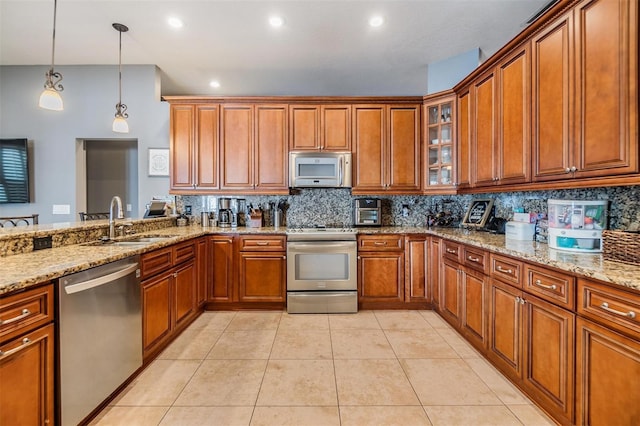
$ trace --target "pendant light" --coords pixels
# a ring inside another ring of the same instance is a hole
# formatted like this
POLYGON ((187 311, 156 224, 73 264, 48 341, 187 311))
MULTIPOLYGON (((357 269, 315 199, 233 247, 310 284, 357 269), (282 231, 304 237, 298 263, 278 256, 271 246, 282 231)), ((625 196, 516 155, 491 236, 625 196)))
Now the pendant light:
POLYGON ((63 110, 63 102, 59 92, 63 91, 64 89, 60 83, 64 77, 58 72, 54 71, 55 40, 56 22, 57 0, 54 0, 53 28, 52 43, 52 56, 50 69, 45 73, 46 79, 44 86, 45 90, 41 94, 39 100, 39 107, 45 109, 59 111, 63 110))
POLYGON ((122 85, 121 68, 122 39, 122 33, 129 30, 127 26, 117 23, 113 23, 112 25, 119 33, 119 78, 118 82, 119 86, 119 97, 118 104, 116 104, 116 112, 112 127, 112 131, 119 133, 129 133, 129 127, 126 118, 128 118, 128 114, 126 112, 127 106, 121 102, 122 85))

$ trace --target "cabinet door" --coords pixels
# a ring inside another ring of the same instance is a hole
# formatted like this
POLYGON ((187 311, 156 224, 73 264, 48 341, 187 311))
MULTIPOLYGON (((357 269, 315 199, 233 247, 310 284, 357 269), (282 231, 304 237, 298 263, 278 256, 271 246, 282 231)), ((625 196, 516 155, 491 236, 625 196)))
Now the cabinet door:
POLYGON ((458 129, 456 141, 457 162, 456 167, 456 179, 455 183, 459 189, 469 187, 471 174, 470 167, 470 158, 471 140, 472 136, 471 132, 473 120, 472 113, 472 103, 469 88, 468 87, 458 95, 457 118, 457 125, 458 129))
POLYGON ((284 302, 286 291, 286 258, 284 252, 241 252, 239 256, 239 301, 244 302, 284 302))
POLYGON ((219 105, 198 105, 196 108, 196 116, 195 159, 195 189, 212 190, 219 188, 219 175, 218 171, 219 163, 218 155, 219 151, 218 127, 219 119, 219 105))
POLYGON ((473 98, 473 116, 475 133, 472 145, 472 182, 473 186, 482 186, 493 185, 496 179, 495 152, 496 133, 495 130, 496 111, 495 100, 495 71, 491 70, 490 72, 481 77, 478 81, 473 84, 473 89, 474 93, 473 98))
POLYGON ((522 377, 526 388, 530 390, 531 395, 556 416, 566 419, 569 423, 573 422, 574 406, 574 385, 573 381, 574 369, 575 321, 574 314, 530 295, 525 295, 523 332, 524 342, 523 351, 524 359, 522 377))
POLYGON ((351 105, 325 105, 321 107, 321 121, 320 146, 322 150, 333 151, 351 151, 351 105))
POLYGON ((196 254, 197 276, 196 303, 200 309, 205 304, 207 295, 206 296, 209 280, 209 275, 207 269, 209 259, 208 256, 208 246, 206 237, 200 237, 197 242, 196 254))
POLYGON ((153 351, 154 347, 160 344, 164 338, 168 336, 172 329, 171 307, 173 274, 164 274, 142 282, 142 302, 143 324, 143 346, 145 357, 149 353, 153 351))
POLYGON ((291 150, 316 150, 320 149, 320 106, 314 105, 291 105, 289 109, 289 128, 290 142, 289 146, 291 150))
POLYGON ((48 324, 18 338, 0 345, 0 409, 0 425, 54 425, 54 391, 55 387, 54 378, 54 324, 48 324))
POLYGON ((420 106, 400 106, 392 105, 387 107, 387 116, 388 142, 384 156, 387 169, 386 174, 386 183, 389 190, 395 192, 417 192, 420 188, 420 106))
POLYGON ((221 189, 236 190, 252 190, 254 182, 253 171, 254 163, 253 140, 253 113, 254 107, 250 105, 235 105, 230 104, 221 106, 220 130, 221 182, 221 189))
POLYGON ((626 425, 638 424, 640 417, 640 405, 637 400, 640 393, 640 345, 637 339, 630 339, 592 322, 578 317, 577 321, 576 352, 576 425, 609 425, 613 424, 626 425))
POLYGON ((194 132, 195 114, 193 105, 183 105, 178 104, 170 106, 170 141, 171 171, 170 176, 172 189, 193 189, 195 184, 194 177, 194 132))
POLYGON ((445 319, 457 328, 460 327, 461 304, 460 297, 460 274, 459 265, 445 260, 442 264, 440 303, 440 312, 445 319))
POLYGON ((427 270, 428 272, 428 286, 431 292, 433 304, 435 309, 439 306, 440 298, 440 287, 441 265, 441 239, 434 237, 430 237, 428 257, 429 261, 427 270))
POLYGON ((487 356, 497 367, 514 380, 520 380, 522 367, 522 333, 521 306, 522 292, 508 285, 495 280, 491 278, 489 290, 489 325, 487 356))
POLYGON ((541 181, 569 177, 568 172, 570 167, 572 99, 574 94, 573 83, 573 52, 572 48, 573 32, 573 12, 568 12, 532 38, 532 110, 533 166, 533 181, 541 181))
POLYGON ((175 328, 180 327, 182 323, 186 321, 195 314, 197 306, 196 299, 196 289, 197 285, 196 270, 196 266, 194 262, 190 261, 175 270, 173 286, 174 298, 174 308, 175 328))
POLYGON ((430 301, 431 297, 427 283, 428 248, 429 242, 427 236, 416 236, 412 235, 406 237, 405 249, 406 253, 405 284, 405 300, 408 302, 423 302, 430 301))
POLYGON ((638 13, 638 1, 585 0, 575 7, 576 83, 575 139, 574 164, 577 177, 596 176, 636 172, 638 168, 638 13))
POLYGON ((354 153, 355 157, 353 175, 354 191, 380 190, 384 189, 386 184, 385 177, 385 107, 378 105, 354 105, 353 110, 353 117, 354 121, 353 132, 354 153))
POLYGON ((486 345, 487 328, 486 324, 487 316, 487 305, 486 301, 487 285, 487 279, 482 273, 466 268, 461 281, 463 304, 462 302, 461 328, 467 339, 477 347, 483 350, 486 345))
POLYGON ((529 43, 509 56, 497 67, 498 95, 498 107, 499 111, 497 115, 498 131, 497 157, 495 161, 497 168, 496 176, 501 184, 525 183, 530 181, 530 153, 531 149, 530 140, 530 66, 529 43))
POLYGON ((229 302, 233 301, 234 297, 233 293, 234 271, 233 267, 234 263, 233 237, 220 235, 209 237, 208 242, 209 270, 209 286, 207 298, 212 302, 229 302))
POLYGON ((358 264, 359 298, 361 302, 400 302, 404 301, 404 256, 402 252, 366 252, 358 255, 358 264))
POLYGON ((275 191, 288 193, 288 160, 287 156, 288 150, 288 105, 255 105, 255 112, 255 154, 254 185, 255 189, 271 193, 275 191))

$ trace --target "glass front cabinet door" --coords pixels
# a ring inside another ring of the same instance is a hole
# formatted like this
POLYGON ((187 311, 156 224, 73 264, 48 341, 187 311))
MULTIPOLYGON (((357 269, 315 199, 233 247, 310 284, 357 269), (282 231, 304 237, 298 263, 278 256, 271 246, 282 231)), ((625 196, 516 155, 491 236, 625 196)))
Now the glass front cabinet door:
POLYGON ((425 180, 424 187, 426 193, 453 192, 455 188, 454 182, 455 176, 454 160, 455 156, 455 128, 454 115, 455 95, 440 96, 425 100, 424 110, 425 136, 425 180))

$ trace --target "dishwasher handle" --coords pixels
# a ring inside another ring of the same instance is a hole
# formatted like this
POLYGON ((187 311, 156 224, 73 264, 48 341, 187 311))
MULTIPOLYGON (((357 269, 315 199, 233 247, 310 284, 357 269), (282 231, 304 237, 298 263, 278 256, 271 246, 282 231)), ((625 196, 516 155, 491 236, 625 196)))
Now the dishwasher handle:
MULTIPOLYGON (((70 285, 64 287, 66 293, 69 294, 77 293, 83 291, 103 285, 128 275, 138 270, 139 265, 135 263, 115 272, 92 279, 74 284, 70 285)), ((136 275, 138 276, 139 272, 136 275)))

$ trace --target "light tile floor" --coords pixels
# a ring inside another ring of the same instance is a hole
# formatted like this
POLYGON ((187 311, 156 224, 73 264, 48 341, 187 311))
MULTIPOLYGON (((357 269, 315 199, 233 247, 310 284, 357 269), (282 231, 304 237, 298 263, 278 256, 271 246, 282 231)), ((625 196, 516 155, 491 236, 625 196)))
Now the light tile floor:
POLYGON ((291 315, 281 312, 205 312, 130 384, 94 421, 93 425, 305 425, 444 425, 448 426, 489 425, 553 425, 551 421, 436 314, 430 311, 364 311, 350 315, 291 315))

